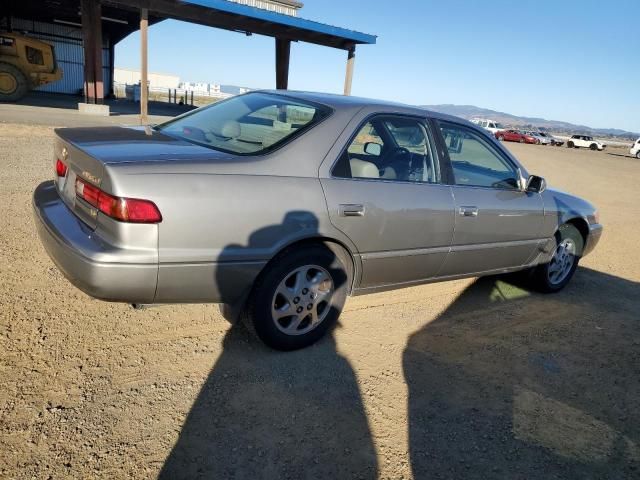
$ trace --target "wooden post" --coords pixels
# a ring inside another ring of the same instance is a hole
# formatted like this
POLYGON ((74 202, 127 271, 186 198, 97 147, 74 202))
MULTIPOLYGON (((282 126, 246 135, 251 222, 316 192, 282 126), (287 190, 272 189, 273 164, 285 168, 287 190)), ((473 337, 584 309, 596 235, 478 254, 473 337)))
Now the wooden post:
POLYGON ((99 1, 95 0, 93 2, 93 16, 92 20, 94 31, 94 42, 93 46, 94 50, 95 92, 95 104, 104 104, 104 82, 103 59, 102 25, 101 14, 101 5, 99 1))
POLYGON ((96 104, 102 104, 104 100, 102 36, 101 5, 99 1, 95 0, 81 0, 80 8, 81 12, 82 31, 84 55, 84 87, 85 103, 96 104))
POLYGON ((140 103, 140 124, 148 124, 148 9, 142 7, 140 21, 141 43, 141 80, 140 103))
POLYGON ((276 37, 275 41, 276 43, 275 48, 276 52, 276 89, 282 89, 286 90, 288 87, 289 65, 290 61, 290 49, 291 41, 289 40, 276 37))
POLYGON ((110 97, 115 97, 114 80, 115 53, 115 46, 113 42, 109 38, 109 77, 110 83, 108 87, 108 91, 107 95, 110 97))
POLYGON ((345 78, 344 89, 344 95, 351 96, 352 81, 353 77, 353 73, 355 58, 355 44, 349 48, 348 52, 346 72, 345 78))

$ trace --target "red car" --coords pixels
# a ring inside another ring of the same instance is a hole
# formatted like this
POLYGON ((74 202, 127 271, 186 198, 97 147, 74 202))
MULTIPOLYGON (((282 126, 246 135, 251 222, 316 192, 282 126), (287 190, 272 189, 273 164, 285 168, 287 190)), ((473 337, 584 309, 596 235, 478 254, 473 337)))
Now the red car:
POLYGON ((512 141, 522 143, 526 143, 535 144, 540 141, 534 137, 521 132, 517 130, 509 129, 511 130, 506 130, 498 131, 495 135, 496 138, 501 141, 512 141))

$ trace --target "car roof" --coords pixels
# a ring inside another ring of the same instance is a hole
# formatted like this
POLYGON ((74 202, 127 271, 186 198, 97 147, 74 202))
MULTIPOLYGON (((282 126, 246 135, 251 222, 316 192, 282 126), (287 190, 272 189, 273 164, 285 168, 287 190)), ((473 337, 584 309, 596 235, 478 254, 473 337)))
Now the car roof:
POLYGON ((464 123, 478 127, 471 122, 463 118, 429 110, 418 106, 414 106, 397 102, 354 96, 348 96, 336 94, 304 91, 282 90, 255 90, 251 92, 258 92, 267 93, 285 96, 296 99, 323 104, 334 109, 357 108, 355 109, 367 108, 384 112, 393 112, 420 115, 426 115, 430 117, 464 123))

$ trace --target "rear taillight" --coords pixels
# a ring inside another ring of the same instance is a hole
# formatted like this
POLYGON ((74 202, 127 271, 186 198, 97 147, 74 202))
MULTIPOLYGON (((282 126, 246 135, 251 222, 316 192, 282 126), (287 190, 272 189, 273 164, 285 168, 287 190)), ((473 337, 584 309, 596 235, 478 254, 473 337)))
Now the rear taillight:
POLYGON ((96 187, 78 178, 76 180, 76 195, 104 214, 119 221, 133 223, 161 223, 162 217, 156 205, 151 201, 139 199, 118 197, 108 194, 96 187))
POLYGON ((56 164, 56 168, 55 166, 57 176, 60 177, 65 177, 67 172, 67 167, 65 163, 64 163, 59 159, 57 159, 56 164))

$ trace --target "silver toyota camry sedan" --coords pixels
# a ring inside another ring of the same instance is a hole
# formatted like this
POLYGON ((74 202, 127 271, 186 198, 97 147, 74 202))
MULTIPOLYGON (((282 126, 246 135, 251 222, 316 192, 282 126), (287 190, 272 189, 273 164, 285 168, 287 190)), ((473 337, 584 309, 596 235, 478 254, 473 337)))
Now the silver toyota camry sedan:
POLYGON ((136 304, 215 302, 222 304, 227 317, 246 319, 264 342, 275 349, 290 350, 307 346, 321 337, 337 320, 347 296, 451 279, 524 271, 532 288, 556 293, 571 280, 580 258, 595 248, 602 230, 595 208, 584 200, 546 187, 544 179, 531 174, 490 134, 462 119, 403 105, 327 94, 262 91, 242 95, 193 111, 154 127, 113 127, 58 129, 54 148, 55 178, 36 187, 32 201, 40 239, 53 261, 73 284, 94 298, 136 304))

